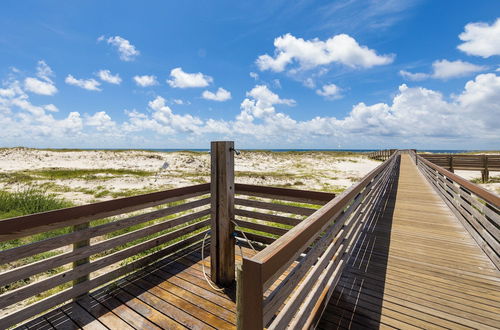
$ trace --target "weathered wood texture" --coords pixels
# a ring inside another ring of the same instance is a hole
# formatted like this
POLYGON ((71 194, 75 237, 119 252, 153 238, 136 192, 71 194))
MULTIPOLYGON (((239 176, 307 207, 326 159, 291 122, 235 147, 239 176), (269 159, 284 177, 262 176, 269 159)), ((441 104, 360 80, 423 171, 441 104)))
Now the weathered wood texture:
POLYGON ((362 224, 370 217, 383 201, 383 195, 392 178, 399 157, 395 154, 391 158, 369 173, 363 180, 329 202, 317 211, 291 229, 251 259, 245 258, 243 264, 243 296, 241 309, 243 313, 240 328, 247 329, 256 329, 264 327, 280 329, 287 326, 294 328, 313 325, 308 315, 321 312, 317 305, 323 300, 327 300, 331 290, 324 291, 324 287, 333 288, 340 274, 347 258, 349 246, 355 242, 362 224))
POLYGON ((397 186, 390 195, 380 217, 364 228, 360 238, 318 325, 318 329, 351 328, 449 328, 453 329, 470 328, 498 328, 500 321, 500 274, 442 200, 425 179, 408 155, 402 155, 400 174, 397 186))
POLYGON ((235 257, 234 217, 234 196, 235 192, 234 179, 234 142, 230 141, 215 141, 211 143, 211 249, 210 253, 211 257, 211 277, 212 281, 220 285, 225 286, 231 285, 235 278, 235 267, 234 263, 235 257))
POLYGON ((468 155, 446 154, 419 154, 419 156, 433 163, 434 164, 444 168, 451 172, 455 170, 468 170, 481 171, 483 183, 489 181, 489 171, 500 171, 500 155, 468 155))
MULTIPOLYGON (((283 200, 278 196, 273 199, 260 197, 260 200, 255 200, 257 197, 252 196, 253 199, 244 198, 246 195, 239 195, 235 200, 235 217, 238 229, 247 232, 251 230, 250 232, 267 238, 257 241, 264 244, 269 244, 277 238, 283 235, 307 217, 315 212, 324 203, 318 204, 305 203, 300 203, 283 200)), ((285 189, 291 194, 297 197, 297 190, 285 189)), ((320 193, 323 198, 334 198, 334 194, 323 195, 320 193)), ((311 193, 313 197, 317 192, 313 191, 304 191, 304 193, 311 193)), ((260 237, 253 235, 257 239, 260 237)), ((271 188, 269 187, 260 187, 263 188, 271 188)))
POLYGON ((0 241, 4 241, 44 232, 56 229, 84 223, 94 220, 134 211, 181 200, 205 194, 209 192, 209 184, 198 185, 174 189, 112 200, 91 204, 79 206, 41 213, 6 219, 0 221, 0 241))
MULTIPOLYGON (((224 292, 216 291, 207 284, 202 273, 202 262, 208 269, 210 264, 210 256, 201 261, 201 244, 197 243, 175 253, 162 260, 107 286, 82 297, 73 303, 67 304, 22 325, 17 329, 53 329, 57 328, 74 329, 80 328, 87 329, 205 329, 235 329, 237 320, 235 298, 235 287, 226 288, 224 292)), ((243 248, 242 253, 249 258, 255 253, 251 250, 243 248)), ((239 265, 242 260, 238 253, 236 260, 239 265)), ((206 256, 210 246, 206 246, 206 256)))
POLYGON ((0 251, 0 261, 13 265, 0 274, 0 287, 7 288, 11 285, 19 285, 16 289, 6 290, 0 296, 0 309, 6 309, 0 313, 0 327, 9 327, 66 301, 82 296, 94 289, 166 256, 187 245, 201 240, 210 223, 208 219, 210 214, 208 198, 192 200, 192 198, 208 193, 208 184, 123 199, 118 201, 112 201, 18 218, 21 230, 17 230, 10 219, 0 221, 0 232, 6 231, 13 233, 12 237, 16 238, 39 232, 44 228, 60 228, 72 226, 72 232, 59 234, 54 237, 6 250, 0 251), (159 206, 144 213, 92 223, 79 221, 83 219, 98 220, 97 215, 119 214, 153 206, 159 206), (37 215, 41 221, 32 228, 26 228, 24 224, 33 222, 37 215), (37 301, 25 300, 44 293, 45 298, 37 301), (15 309, 11 307, 22 302, 24 307, 15 309), (177 201, 178 205, 162 205, 172 201, 177 201), (61 285, 55 294, 48 291, 61 285), (48 255, 40 258, 36 256, 49 251, 48 255), (112 210, 117 206, 121 206, 120 210, 112 210), (112 266, 120 261, 121 265, 112 266), (73 249, 64 248, 72 245, 73 249), (68 222, 61 221, 60 216, 68 222), (159 198, 158 202, 152 198, 159 198), (128 205, 123 201, 132 203, 128 205))
POLYGON ((419 158, 418 165, 420 169, 443 199, 453 213, 460 221, 477 243, 500 270, 500 197, 442 168, 419 156, 416 156, 419 158))
POLYGON ((236 194, 238 194, 273 199, 296 202, 310 204, 324 205, 335 197, 335 194, 331 193, 322 192, 291 189, 252 185, 247 184, 235 183, 236 194))

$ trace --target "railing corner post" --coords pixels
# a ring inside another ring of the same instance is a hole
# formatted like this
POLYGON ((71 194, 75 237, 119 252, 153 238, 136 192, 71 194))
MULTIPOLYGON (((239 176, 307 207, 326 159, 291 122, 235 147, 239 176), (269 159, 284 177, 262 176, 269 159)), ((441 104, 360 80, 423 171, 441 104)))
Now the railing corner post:
POLYGON ((237 304, 237 313, 238 317, 237 322, 237 330, 258 329, 264 329, 263 291, 262 264, 253 261, 245 258, 243 260, 241 276, 240 279, 242 283, 237 286, 241 289, 239 294, 240 296, 239 300, 240 304, 237 304))
POLYGON ((220 286, 229 286, 235 281, 235 255, 234 218, 234 141, 215 141, 211 143, 211 244, 210 248, 211 260, 211 279, 220 286))

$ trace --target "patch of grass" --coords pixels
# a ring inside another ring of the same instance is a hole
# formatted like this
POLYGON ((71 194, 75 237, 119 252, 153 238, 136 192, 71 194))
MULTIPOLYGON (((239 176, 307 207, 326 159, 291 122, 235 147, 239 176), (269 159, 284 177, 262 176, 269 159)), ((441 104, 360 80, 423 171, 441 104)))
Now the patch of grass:
MULTIPOLYGON (((494 177, 489 177, 489 180, 486 182, 484 183, 500 183, 500 176, 492 176, 494 177)), ((482 178, 475 178, 470 180, 472 183, 481 184, 483 183, 482 178)))
POLYGON ((6 172, 0 173, 0 180, 5 182, 9 184, 24 183, 26 183, 35 180, 36 178, 32 176, 21 171, 19 172, 6 172))
MULTIPOLYGON (((116 192, 110 192, 110 194, 113 198, 126 197, 150 193, 158 191, 158 189, 154 189, 146 188, 144 189, 128 189, 116 192)), ((167 189, 167 188, 163 186, 161 190, 167 189)))
POLYGON ((151 176, 155 173, 151 171, 138 170, 122 169, 74 169, 52 168, 47 169, 43 169, 30 171, 24 171, 28 174, 33 175, 47 179, 70 179, 81 178, 87 180, 103 179, 102 175, 111 175, 113 176, 130 175, 142 177, 151 176))
POLYGON ((101 198, 106 196, 110 194, 110 191, 108 190, 101 190, 99 191, 95 193, 94 192, 94 197, 97 198, 101 198))
POLYGON ((207 183, 210 181, 204 178, 195 178, 191 180, 194 183, 202 184, 207 183))
POLYGON ((39 187, 43 190, 54 192, 71 192, 75 190, 70 187, 66 186, 57 184, 53 182, 46 182, 39 185, 39 187))
POLYGON ((71 206, 72 204, 64 200, 58 198, 51 194, 48 194, 46 191, 31 187, 25 189, 17 192, 0 191, 0 219, 4 219, 10 217, 31 214, 53 210, 71 206))
POLYGON ((346 189, 340 186, 332 185, 326 183, 322 185, 322 189, 321 190, 325 192, 334 193, 337 195, 341 193, 346 189))

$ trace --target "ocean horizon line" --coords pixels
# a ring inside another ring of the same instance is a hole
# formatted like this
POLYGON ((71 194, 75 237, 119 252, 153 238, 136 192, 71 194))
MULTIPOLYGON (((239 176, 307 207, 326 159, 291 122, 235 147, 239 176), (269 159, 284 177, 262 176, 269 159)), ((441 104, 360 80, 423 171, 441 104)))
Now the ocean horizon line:
MULTIPOLYGON (((208 152, 210 148, 39 148, 18 146, 16 147, 4 147, 0 149, 7 149, 22 148, 40 150, 73 151, 81 150, 82 151, 138 151, 161 152, 208 152)), ((346 149, 338 148, 237 148, 238 150, 243 151, 268 152, 351 152, 358 153, 371 152, 389 149, 394 149, 392 148, 373 149, 367 148, 368 149, 345 148, 346 149)), ((490 149, 415 149, 419 152, 444 153, 465 153, 487 151, 494 151, 490 149)))

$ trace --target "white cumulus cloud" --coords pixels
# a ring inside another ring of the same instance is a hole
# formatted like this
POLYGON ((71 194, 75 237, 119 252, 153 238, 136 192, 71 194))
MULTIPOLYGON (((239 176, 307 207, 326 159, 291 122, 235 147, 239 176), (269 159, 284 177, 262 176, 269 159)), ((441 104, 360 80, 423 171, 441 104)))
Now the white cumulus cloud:
POLYGON ((275 114, 275 105, 282 104, 290 106, 293 106, 297 103, 292 99, 283 99, 273 92, 265 85, 256 85, 252 90, 246 93, 247 97, 241 104, 241 112, 237 118, 239 121, 250 122, 254 120, 254 118, 263 118, 275 114))
POLYGON ((42 60, 37 63, 37 78, 33 77, 27 77, 24 81, 24 88, 28 91, 38 94, 43 95, 54 95, 58 91, 51 78, 54 75, 52 69, 42 60))
POLYGON ((487 69, 483 66, 481 66, 459 60, 453 61, 443 60, 433 62, 433 69, 434 71, 432 75, 434 78, 441 79, 445 79, 465 76, 487 69))
POLYGON ((231 93, 223 88, 219 87, 216 93, 211 92, 207 90, 206 90, 202 93, 202 97, 205 99, 210 100, 222 102, 231 99, 231 93))
POLYGON ((94 91, 101 91, 100 87, 99 89, 100 83, 94 79, 77 79, 70 74, 66 77, 65 81, 67 84, 76 86, 87 90, 94 91))
POLYGON ((124 37, 118 36, 110 37, 106 39, 104 36, 101 36, 96 40, 101 41, 106 40, 107 43, 115 47, 119 54, 120 59, 124 61, 133 61, 140 53, 135 46, 131 44, 128 40, 123 38, 124 37))
POLYGON ((459 60, 453 61, 449 61, 444 59, 440 60, 434 61, 432 65, 433 71, 432 73, 413 73, 403 70, 400 71, 399 74, 406 79, 414 81, 418 81, 428 79, 428 78, 443 79, 443 80, 467 76, 477 72, 484 71, 486 67, 459 60))
POLYGON ((114 75, 108 70, 100 70, 97 75, 103 81, 113 84, 120 84, 122 80, 118 73, 114 75))
POLYGON ((394 59, 394 55, 379 55, 373 50, 365 46, 359 45, 355 39, 346 34, 342 34, 336 35, 324 41, 317 39, 305 40, 294 36, 289 33, 275 39, 274 42, 275 49, 274 56, 266 54, 259 56, 256 63, 261 70, 269 70, 277 72, 281 72, 285 70, 288 65, 294 62, 298 63, 300 69, 311 69, 323 65, 327 65, 333 63, 339 63, 351 67, 355 67, 368 68, 379 65, 383 65, 392 63, 394 59))
POLYGON ((196 73, 187 73, 183 71, 181 67, 178 67, 171 70, 170 75, 171 79, 166 81, 170 86, 176 88, 188 88, 205 87, 209 85, 213 82, 213 78, 204 74, 200 72, 196 73))
POLYGON ((86 116, 85 120, 85 124, 92 127, 95 127, 97 131, 108 131, 114 129, 116 126, 116 124, 111 118, 105 111, 100 111, 91 116, 86 116))
POLYGON ((342 89, 340 88, 334 84, 327 84, 323 86, 321 87, 323 88, 316 90, 316 94, 323 96, 328 99, 332 100, 342 98, 342 93, 341 95, 342 89))
POLYGON ((482 56, 480 57, 487 58, 496 55, 500 55, 500 18, 496 18, 498 19, 491 25, 482 22, 474 23, 470 23, 465 26, 465 31, 458 36, 464 42, 457 47, 457 48, 469 55, 482 56))
POLYGON ((44 95, 54 95, 57 91, 57 89, 52 83, 40 80, 36 78, 31 77, 27 77, 24 82, 24 86, 26 90, 37 94, 44 95))
POLYGON ((157 77, 153 75, 144 75, 140 76, 134 76, 133 78, 136 84, 141 87, 147 87, 151 86, 158 85, 157 77))

